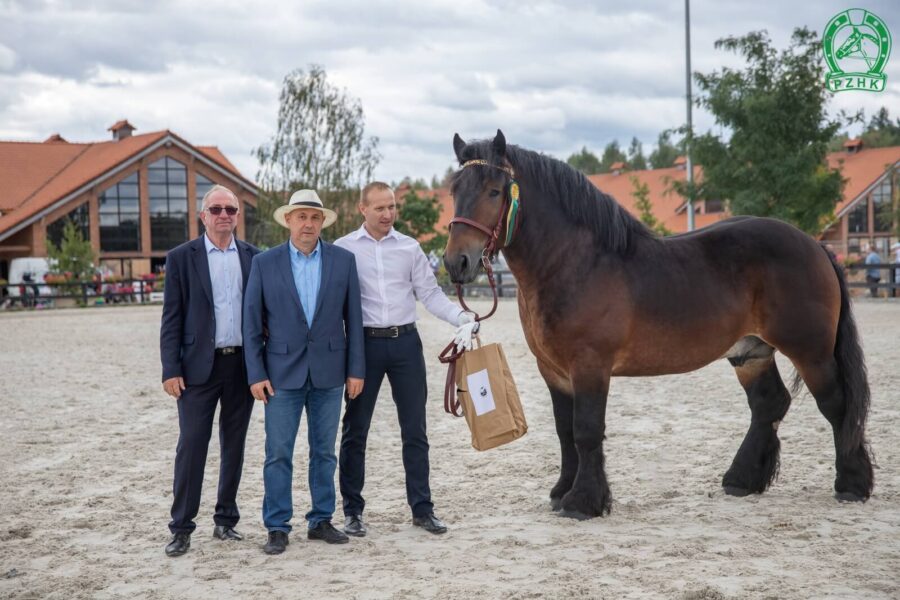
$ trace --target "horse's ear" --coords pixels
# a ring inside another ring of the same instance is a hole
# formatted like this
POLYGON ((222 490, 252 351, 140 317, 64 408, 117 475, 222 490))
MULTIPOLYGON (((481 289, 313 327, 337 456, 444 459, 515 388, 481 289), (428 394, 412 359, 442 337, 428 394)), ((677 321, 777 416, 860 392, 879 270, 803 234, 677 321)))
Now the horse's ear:
POLYGON ((464 160, 462 155, 467 143, 460 137, 458 133, 454 133, 453 144, 455 153, 459 162, 463 164, 464 160))
POLYGON ((506 143, 505 136, 499 128, 495 137, 493 140, 492 145, 495 155, 501 157, 505 156, 506 152, 506 143))

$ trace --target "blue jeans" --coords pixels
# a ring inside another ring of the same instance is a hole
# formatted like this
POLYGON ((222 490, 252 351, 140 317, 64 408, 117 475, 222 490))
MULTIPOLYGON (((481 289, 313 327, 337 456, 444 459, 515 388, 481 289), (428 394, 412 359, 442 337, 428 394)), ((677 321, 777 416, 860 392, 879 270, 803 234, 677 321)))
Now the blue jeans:
POLYGON ((277 389, 265 406, 265 423, 266 441, 265 446, 263 520, 268 531, 292 531, 290 521, 293 515, 292 493, 293 453, 302 411, 306 407, 308 422, 309 463, 308 476, 312 507, 305 517, 310 528, 314 528, 322 521, 330 521, 335 509, 335 496, 334 477, 336 466, 335 443, 341 408, 343 386, 323 389, 313 387, 309 379, 302 389, 277 389))

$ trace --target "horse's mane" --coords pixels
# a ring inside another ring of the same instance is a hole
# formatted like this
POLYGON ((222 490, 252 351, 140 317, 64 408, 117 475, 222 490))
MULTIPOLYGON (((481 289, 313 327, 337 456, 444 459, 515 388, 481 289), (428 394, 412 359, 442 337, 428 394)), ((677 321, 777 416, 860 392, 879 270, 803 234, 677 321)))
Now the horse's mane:
MULTIPOLYGON (((570 221, 591 231, 596 242, 603 253, 630 254, 635 237, 656 237, 649 229, 620 206, 612 197, 598 189, 579 171, 557 159, 512 145, 506 145, 506 158, 513 166, 517 179, 527 180, 530 186, 537 186, 539 194, 548 204, 557 206, 570 221)), ((482 158, 494 164, 500 163, 494 155, 490 139, 468 143, 465 148, 465 159, 482 158)), ((522 214, 527 214, 527 200, 523 198, 522 214)), ((455 186, 462 171, 458 171, 450 188, 455 186)), ((523 195, 532 195, 523 189, 523 195)))

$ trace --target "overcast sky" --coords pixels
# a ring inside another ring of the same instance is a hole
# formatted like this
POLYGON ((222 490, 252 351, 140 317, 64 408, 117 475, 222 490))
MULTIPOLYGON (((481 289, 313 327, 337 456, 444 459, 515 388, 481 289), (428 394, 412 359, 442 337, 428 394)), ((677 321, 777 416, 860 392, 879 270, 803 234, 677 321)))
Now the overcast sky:
MULTIPOLYGON (((618 2, 499 0, 305 0, 301 2, 229 0, 0 0, 0 139, 41 141, 56 131, 72 142, 107 139, 107 126, 125 117, 142 132, 170 129, 196 145, 218 145, 246 176, 255 178, 258 166, 250 151, 270 138, 276 126, 278 92, 285 73, 315 63, 324 66, 330 79, 363 102, 367 133, 379 137, 382 160, 375 176, 393 182, 407 175, 429 179, 453 164, 452 135, 458 131, 465 139, 489 137, 500 127, 509 142, 564 158, 584 145, 598 152, 614 138, 624 146, 636 135, 648 154, 661 130, 685 123, 684 3, 676 0, 633 0, 618 2)), ((739 62, 712 46, 717 38, 765 28, 779 48, 785 47, 794 26, 806 26, 821 33, 831 16, 850 7, 868 9, 884 19, 900 44, 900 1, 867 1, 692 1, 692 68, 703 73, 739 62)), ((869 116, 883 104, 900 118, 900 49, 894 48, 886 70, 889 85, 884 93, 845 92, 834 95, 830 110, 863 108, 869 116)), ((710 115, 695 109, 695 126, 701 131, 716 127, 710 115)))

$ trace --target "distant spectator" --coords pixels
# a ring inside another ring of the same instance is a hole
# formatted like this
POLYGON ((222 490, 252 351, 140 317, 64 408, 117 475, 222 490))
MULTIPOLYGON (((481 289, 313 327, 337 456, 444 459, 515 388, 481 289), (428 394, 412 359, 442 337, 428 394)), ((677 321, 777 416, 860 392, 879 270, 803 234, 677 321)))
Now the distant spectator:
MULTIPOLYGON (((870 286, 870 297, 878 297, 878 290, 877 285, 880 281, 880 270, 876 268, 870 268, 866 270, 866 281, 870 284, 875 284, 870 286)), ((879 254, 875 250, 874 246, 869 246, 869 252, 865 259, 865 265, 874 265, 881 264, 882 260, 879 254)))
MULTIPOLYGON (((900 264, 900 242, 895 242, 891 247, 891 249, 894 253, 893 262, 896 264, 900 264)), ((900 267, 895 270, 895 274, 894 283, 900 283, 900 267)))

